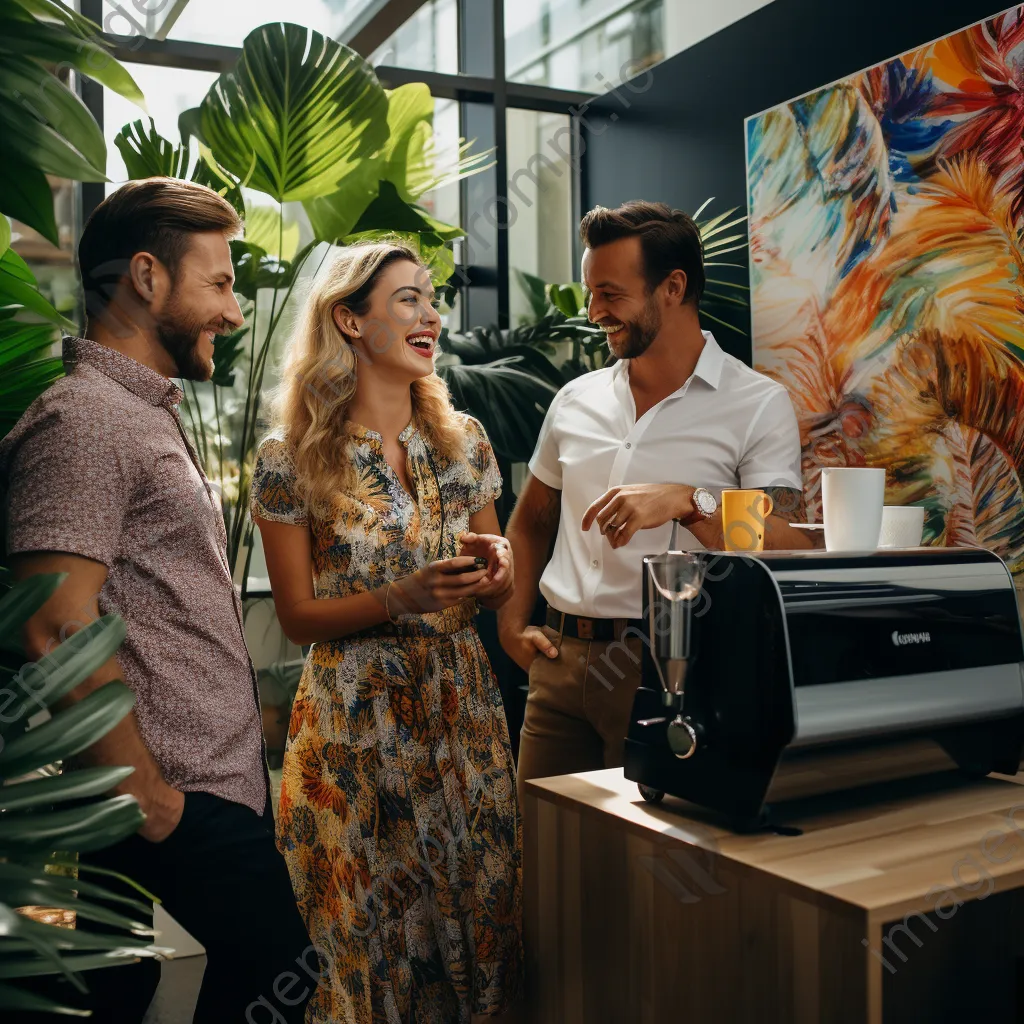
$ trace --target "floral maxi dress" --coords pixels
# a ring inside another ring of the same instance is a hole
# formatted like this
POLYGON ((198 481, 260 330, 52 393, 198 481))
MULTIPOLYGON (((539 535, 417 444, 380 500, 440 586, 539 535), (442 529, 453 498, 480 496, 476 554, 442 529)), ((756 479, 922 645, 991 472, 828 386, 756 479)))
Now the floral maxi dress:
MULTIPOLYGON (((306 1024, 468 1024, 472 1013, 498 1013, 520 997, 522 984, 520 833, 512 757, 500 694, 473 622, 474 605, 467 603, 441 612, 416 616, 311 648, 294 703, 285 758, 277 835, 312 942, 321 956, 322 982, 307 1011, 306 1024)), ((266 520, 309 526, 316 598, 336 598, 371 590, 409 574, 430 560, 454 556, 470 517, 500 494, 501 480, 489 443, 478 421, 466 417, 466 461, 443 459, 412 424, 400 435, 416 497, 406 492, 384 457, 381 435, 349 423, 349 456, 355 460, 358 484, 339 504, 332 523, 308 515, 298 495, 289 447, 280 437, 269 436, 259 448, 252 489, 252 511, 266 520)))

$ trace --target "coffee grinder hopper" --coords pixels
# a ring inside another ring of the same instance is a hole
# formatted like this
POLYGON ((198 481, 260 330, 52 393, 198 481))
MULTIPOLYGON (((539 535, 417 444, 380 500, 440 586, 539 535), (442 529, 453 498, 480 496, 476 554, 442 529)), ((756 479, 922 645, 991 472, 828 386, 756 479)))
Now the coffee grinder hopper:
POLYGON ((662 685, 664 706, 675 715, 668 727, 669 744, 678 758, 691 757, 698 743, 698 730, 685 713, 685 682, 690 653, 694 602, 700 591, 701 573, 698 560, 692 553, 671 550, 662 554, 644 559, 648 592, 648 624, 651 655, 662 685))

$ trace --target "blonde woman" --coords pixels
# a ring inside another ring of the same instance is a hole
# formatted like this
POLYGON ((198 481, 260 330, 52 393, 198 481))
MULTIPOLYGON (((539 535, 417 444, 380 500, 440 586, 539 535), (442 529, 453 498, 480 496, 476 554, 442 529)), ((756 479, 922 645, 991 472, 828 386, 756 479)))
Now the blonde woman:
POLYGON ((432 363, 441 325, 428 273, 411 249, 385 243, 346 248, 314 288, 288 357, 278 401, 278 426, 259 448, 252 489, 252 514, 262 534, 277 612, 285 633, 298 644, 313 644, 294 704, 284 765, 278 835, 301 910, 322 962, 321 984, 307 1011, 307 1024, 453 1024, 495 1017, 519 998, 522 982, 520 833, 511 753, 500 695, 473 622, 477 604, 498 608, 513 592, 513 557, 500 533, 493 502, 502 484, 489 443, 478 421, 455 411, 432 363))

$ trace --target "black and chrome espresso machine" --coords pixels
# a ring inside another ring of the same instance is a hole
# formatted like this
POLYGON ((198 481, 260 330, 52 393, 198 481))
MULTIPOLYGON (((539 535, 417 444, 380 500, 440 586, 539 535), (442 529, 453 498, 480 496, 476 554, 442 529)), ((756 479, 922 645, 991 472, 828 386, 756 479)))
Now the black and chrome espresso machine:
POLYGON ((644 559, 644 621, 647 632, 641 688, 637 692, 626 744, 625 777, 638 783, 644 798, 655 802, 667 792, 726 816, 737 829, 763 823, 785 801, 876 783, 958 769, 974 775, 1018 772, 1024 743, 1024 647, 1013 582, 1004 563, 994 553, 974 548, 894 550, 852 555, 820 551, 735 554, 670 552, 644 559))

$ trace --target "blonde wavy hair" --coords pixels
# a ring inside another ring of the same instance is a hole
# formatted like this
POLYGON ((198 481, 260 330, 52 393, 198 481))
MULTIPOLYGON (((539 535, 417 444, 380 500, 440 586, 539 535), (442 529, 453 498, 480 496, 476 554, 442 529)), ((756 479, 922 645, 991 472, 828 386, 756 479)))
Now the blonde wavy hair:
MULTIPOLYGON (((281 383, 274 396, 274 427, 282 434, 292 453, 298 485, 311 511, 323 517, 335 507, 338 496, 352 490, 355 485, 346 412, 357 390, 357 357, 347 335, 338 327, 332 312, 339 304, 360 317, 369 311, 371 294, 383 270, 394 262, 407 261, 424 266, 414 250, 400 243, 357 244, 343 250, 313 287, 291 341, 283 367, 281 383)), ((410 384, 414 422, 433 451, 451 461, 465 460, 466 416, 454 410, 448 388, 435 372, 410 384)))

